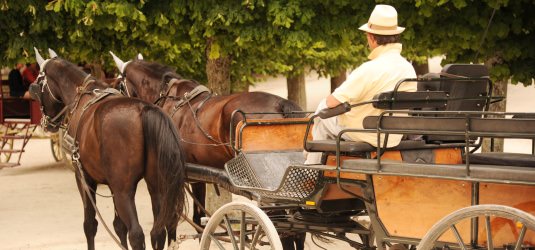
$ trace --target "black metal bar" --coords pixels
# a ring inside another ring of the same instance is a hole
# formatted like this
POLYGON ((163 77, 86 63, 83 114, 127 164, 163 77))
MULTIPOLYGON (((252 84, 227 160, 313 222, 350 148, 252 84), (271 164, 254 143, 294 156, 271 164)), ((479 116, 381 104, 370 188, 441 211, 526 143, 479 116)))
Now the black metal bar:
MULTIPOLYGON (((479 222, 479 217, 475 217, 471 219, 471 229, 470 242, 471 246, 476 247, 478 243, 479 222)), ((479 205, 479 182, 473 182, 472 185, 472 191, 471 202, 472 206, 477 205, 479 205)))
POLYGON ((316 114, 312 116, 311 116, 307 124, 306 130, 305 133, 303 140, 303 147, 306 151, 307 150, 307 146, 306 146, 310 132, 310 129, 312 125, 313 124, 316 117, 318 117, 318 115, 316 114))
POLYGON ((470 116, 466 115, 465 118, 465 154, 466 170, 466 174, 468 178, 470 175, 470 169, 469 154, 470 148, 469 150, 470 144, 470 116))
POLYGON ((237 155, 239 151, 238 150, 235 146, 235 134, 234 121, 235 115, 239 113, 240 114, 242 115, 244 123, 246 122, 246 118, 244 112, 240 110, 234 110, 232 114, 231 115, 230 123, 229 140, 230 145, 232 149, 235 154, 235 156, 237 155))

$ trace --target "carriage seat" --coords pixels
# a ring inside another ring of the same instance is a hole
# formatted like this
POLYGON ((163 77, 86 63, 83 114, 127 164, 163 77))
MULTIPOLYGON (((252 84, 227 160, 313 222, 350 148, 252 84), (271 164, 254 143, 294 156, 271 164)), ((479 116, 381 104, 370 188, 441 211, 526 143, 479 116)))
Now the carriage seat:
MULTIPOLYGON (((377 148, 365 142, 347 141, 340 141, 340 152, 347 153, 360 153, 373 152, 377 150, 377 148)), ((306 143, 306 150, 310 152, 336 152, 336 140, 314 140, 306 143)), ((396 151, 418 149, 426 149, 432 147, 433 145, 428 144, 423 140, 402 140, 399 145, 384 150, 391 151, 396 151)))
POLYGON ((485 153, 477 153, 469 155, 469 160, 470 164, 492 165, 507 166, 531 167, 535 167, 535 155, 518 153, 489 152, 485 153))
MULTIPOLYGON (((535 155, 529 154, 514 153, 492 152, 488 152, 484 153, 477 153, 468 155, 470 164, 474 164, 497 165, 504 166, 510 166, 531 167, 535 167, 535 155)), ((512 119, 522 119, 519 121, 526 120, 531 120, 535 119, 535 114, 517 114, 512 117, 512 119)), ((516 127, 518 127, 523 124, 517 124, 516 127)), ((528 128, 531 125, 527 125, 528 128)), ((526 127, 525 125, 521 127, 526 127)))
MULTIPOLYGON (((405 92, 396 92, 391 91, 381 93, 375 96, 371 103, 375 109, 388 109, 405 110, 415 108, 437 108, 445 106, 447 101, 447 96, 445 92, 441 91, 427 91, 405 92)), ((377 148, 365 142, 347 141, 340 141, 340 151, 346 153, 364 153, 376 151, 377 148)), ((336 152, 336 140, 313 140, 305 142, 305 149, 310 152, 336 152)), ((402 140, 399 145, 385 150, 390 151, 395 151, 421 149, 435 148, 438 146, 426 144, 424 140, 419 139, 417 140, 402 140)), ((364 128, 376 128, 372 125, 368 125, 367 126, 365 122, 364 128)), ((326 112, 330 112, 330 110, 326 110, 326 112)), ((325 114, 329 116, 333 114, 325 114)))

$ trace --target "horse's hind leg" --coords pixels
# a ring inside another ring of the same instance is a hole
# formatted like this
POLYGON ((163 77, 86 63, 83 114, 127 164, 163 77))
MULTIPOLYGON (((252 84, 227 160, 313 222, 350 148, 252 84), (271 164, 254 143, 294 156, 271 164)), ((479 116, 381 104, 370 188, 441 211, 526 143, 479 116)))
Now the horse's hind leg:
POLYGON ((128 238, 131 246, 133 250, 145 249, 144 233, 140 225, 138 220, 137 213, 134 200, 135 192, 135 186, 130 188, 127 190, 114 190, 114 201, 117 213, 126 226, 128 233, 128 238))
POLYGON ((84 188, 82 181, 78 178, 76 178, 77 183, 79 191, 81 195, 84 207, 84 224, 83 224, 85 236, 86 236, 88 250, 94 250, 95 248, 94 240, 97 230, 98 222, 95 217, 96 213, 93 205, 89 199, 90 196, 96 204, 95 193, 90 191, 88 196, 85 188, 88 188, 88 190, 96 190, 97 185, 93 180, 89 180, 86 178, 87 187, 84 188))
POLYGON ((121 219, 117 213, 116 211, 113 223, 115 231, 120 240, 122 246, 126 248, 127 249, 128 248, 127 243, 127 228, 125 224, 121 219))

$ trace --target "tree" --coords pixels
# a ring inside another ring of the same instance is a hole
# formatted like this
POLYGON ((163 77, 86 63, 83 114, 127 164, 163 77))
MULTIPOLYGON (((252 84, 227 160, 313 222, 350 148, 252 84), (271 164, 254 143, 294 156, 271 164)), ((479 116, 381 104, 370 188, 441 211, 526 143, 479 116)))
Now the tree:
MULTIPOLYGON (((535 74, 535 49, 532 44, 535 39, 535 23, 530 15, 535 10, 535 6, 531 0, 520 0, 516 1, 502 0, 473 1, 459 0, 446 0, 438 1, 424 0, 410 1, 389 1, 399 9, 403 20, 409 28, 404 34, 404 38, 408 41, 410 58, 418 60, 425 56, 442 55, 446 56, 444 63, 483 63, 489 68, 494 85, 493 94, 506 97, 508 79, 514 84, 521 82, 525 85, 532 85, 535 74)), ((491 105, 491 111, 505 111, 505 101, 491 105)), ((499 144, 497 150, 503 150, 503 143, 499 144)))

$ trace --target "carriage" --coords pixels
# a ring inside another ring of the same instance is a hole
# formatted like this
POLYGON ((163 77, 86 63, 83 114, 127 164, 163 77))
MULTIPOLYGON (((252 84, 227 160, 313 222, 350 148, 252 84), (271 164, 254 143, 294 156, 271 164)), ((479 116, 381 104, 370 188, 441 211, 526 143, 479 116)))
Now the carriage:
MULTIPOLYGON (((152 95, 159 99, 163 91, 168 94, 180 84, 189 88, 176 90, 176 96, 163 96, 170 102, 160 110, 149 103, 122 97, 113 89, 89 76, 53 53, 46 61, 36 52, 42 70, 48 68, 30 91, 44 106, 57 108, 47 115, 54 118, 46 124, 48 128, 60 129, 61 116, 73 103, 64 103, 59 100, 73 100, 80 119, 89 106, 94 111, 107 111, 97 106, 125 103, 140 115, 126 115, 124 109, 114 109, 115 115, 98 123, 83 123, 97 126, 104 132, 102 123, 119 124, 126 120, 139 131, 145 128, 166 128, 152 131, 157 135, 140 138, 149 141, 150 148, 166 149, 158 154, 143 149, 141 140, 137 140, 139 174, 145 171, 144 159, 154 159, 157 155, 171 172, 160 176, 166 180, 166 190, 180 190, 184 180, 179 140, 186 143, 188 138, 178 136, 172 118, 194 117, 194 126, 220 148, 233 147, 235 155, 220 169, 200 164, 186 163, 187 180, 217 184, 234 193, 256 200, 258 206, 242 202, 226 204, 212 214, 202 233, 201 249, 209 249, 211 244, 223 250, 228 243, 232 249, 282 249, 282 241, 294 240, 300 243, 305 232, 322 239, 331 238, 344 241, 356 249, 411 249, 452 248, 525 249, 534 247, 535 202, 530 198, 535 182, 533 149, 529 153, 479 153, 482 139, 517 138, 535 140, 535 114, 488 112, 488 105, 504 98, 492 96, 492 85, 485 67, 478 65, 447 65, 440 77, 401 80, 394 91, 379 94, 373 100, 352 105, 370 104, 384 111, 378 116, 365 118, 362 129, 344 129, 335 140, 315 141, 308 134, 316 117, 328 118, 351 110, 349 103, 322 111, 310 118, 258 119, 255 112, 234 111, 230 121, 230 144, 222 143, 199 125, 202 114, 216 114, 224 121, 227 117, 213 107, 209 112, 197 112, 204 103, 225 99, 219 96, 212 98, 195 82, 160 76, 153 77, 152 95), (393 148, 373 147, 366 143, 340 140, 342 134, 355 132, 372 133, 377 136, 377 145, 386 145, 390 135, 403 135, 407 138, 393 148), (302 149, 323 153, 322 165, 303 165, 302 149), (405 93, 396 90, 405 82, 418 82, 418 91, 405 93), (63 79, 57 75, 66 70, 74 71, 63 79), (82 105, 77 105, 82 94, 87 95, 82 105), (166 126, 154 126, 155 117, 166 126), (171 111, 169 117, 162 113, 167 107, 171 111), (183 114, 176 111, 187 104, 183 114)), ((84 201, 95 199, 96 181, 85 168, 91 167, 108 167, 90 161, 82 167, 81 162, 104 150, 89 150, 91 146, 99 146, 103 142, 91 135, 85 151, 72 150, 74 160, 78 160, 79 188, 84 201)), ((114 226, 123 247, 127 246, 127 233, 133 248, 144 248, 139 225, 128 229, 121 221, 135 218, 135 206, 129 198, 126 204, 116 203, 121 215, 115 214, 114 226)), ((158 217, 154 227, 153 248, 161 249, 166 237, 173 239, 178 219, 173 212, 158 217)), ((93 246, 96 229, 95 206, 84 205, 86 215, 84 225, 89 248, 93 246)), ((170 204, 169 211, 174 210, 181 194, 159 200, 170 204)), ((121 197, 133 197, 132 188, 121 189, 120 181, 119 189, 113 191, 121 197)), ((123 63, 120 68, 124 78, 142 74, 125 74, 126 63, 131 68, 140 62, 123 63)), ((113 162, 120 167, 128 167, 120 154, 107 154, 119 158, 113 162)), ((127 180, 135 188, 141 174, 127 180)), ((106 140, 109 148, 125 149, 112 146, 120 140, 106 140)), ((134 79, 130 78, 124 88, 132 90, 134 79)), ((125 136, 133 129, 119 126, 125 136)), ((283 103, 280 99, 263 95, 276 103, 283 103)), ((134 140, 140 137, 124 136, 121 140, 134 140)), ((160 183, 159 178, 148 179, 144 177, 153 184, 160 183)), ((209 149, 211 158, 216 158, 214 147, 209 149)), ((120 170, 115 176, 130 177, 120 170)), ((139 82, 148 83, 147 77, 143 76, 139 82)))
POLYGON ((60 146, 59 133, 40 136, 33 132, 35 132, 40 122, 41 116, 41 112, 39 108, 39 104, 34 100, 17 97, 13 97, 9 96, 9 85, 0 79, 0 139, 1 143, 0 152, 0 169, 7 167, 14 167, 20 165, 20 160, 27 144, 31 138, 44 137, 49 137, 53 156, 56 161, 61 161, 66 157, 60 146))
POLYGON ((351 108, 348 104, 320 112, 309 119, 248 119, 248 113, 237 111, 233 114, 242 118, 231 132, 232 144, 237 156, 225 164, 225 170, 217 171, 195 164, 187 164, 189 179, 215 183, 237 194, 244 195, 257 201, 257 206, 250 203, 234 202, 221 207, 210 218, 204 230, 201 241, 201 249, 246 249, 282 249, 280 238, 307 233, 323 239, 328 238, 345 241, 354 249, 430 249, 434 248, 453 249, 532 249, 535 245, 535 203, 532 195, 535 190, 535 163, 534 148, 528 153, 480 152, 483 138, 491 139, 491 149, 495 139, 512 138, 531 140, 533 146, 535 135, 535 114, 494 112, 488 111, 489 105, 504 98, 492 96, 492 85, 485 66, 455 64, 446 66, 439 76, 403 80, 397 85, 417 81, 419 91, 406 93, 394 91, 377 95, 370 103, 375 107, 385 110, 380 116, 365 118, 362 129, 347 129, 342 131, 335 140, 317 141, 312 139, 309 132, 315 117, 327 118, 347 111, 351 108), (353 132, 374 133, 377 137, 377 145, 387 145, 388 135, 400 134, 405 138, 394 148, 374 147, 366 143, 340 140, 343 134, 353 132), (322 165, 303 165, 303 148, 312 152, 323 152, 322 165))

